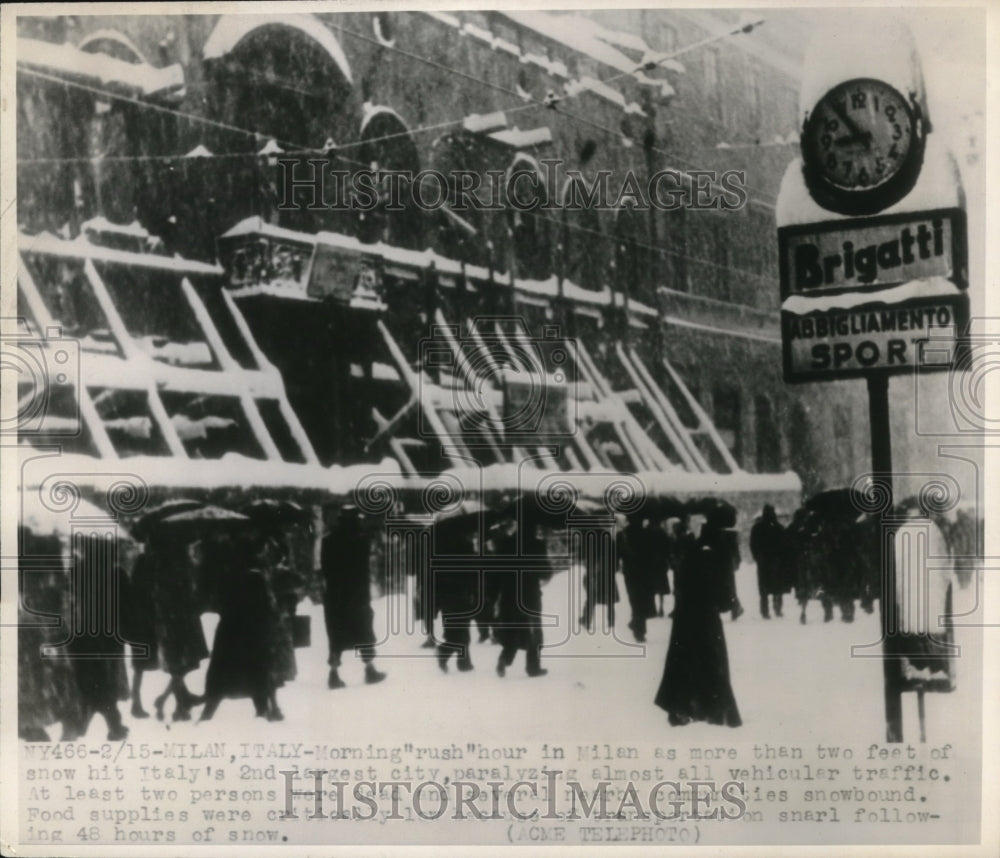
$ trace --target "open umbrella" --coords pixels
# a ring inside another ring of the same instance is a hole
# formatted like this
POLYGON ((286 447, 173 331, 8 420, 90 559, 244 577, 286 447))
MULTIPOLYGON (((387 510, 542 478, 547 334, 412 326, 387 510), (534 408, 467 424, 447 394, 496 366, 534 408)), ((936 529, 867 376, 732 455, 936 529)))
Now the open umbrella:
POLYGON ((146 541, 151 533, 162 519, 178 513, 187 512, 202 508, 205 504, 201 501, 192 499, 176 498, 167 501, 147 511, 133 526, 131 530, 133 537, 140 541, 146 541))
POLYGON ((565 528, 570 517, 584 515, 611 515, 610 511, 601 503, 585 497, 575 497, 571 502, 563 502, 562 498, 551 498, 545 501, 540 500, 536 492, 525 492, 502 508, 497 515, 502 518, 514 518, 521 523, 532 526, 539 525, 556 528, 565 528))
POLYGON ((628 519, 641 520, 647 518, 654 521, 659 521, 669 518, 682 516, 687 508, 687 504, 674 496, 649 494, 644 499, 638 508, 633 512, 627 514, 628 519))
POLYGON ((255 500, 243 507, 242 512, 256 523, 267 525, 284 526, 305 523, 312 520, 312 511, 308 508, 289 500, 269 498, 261 498, 255 500))
POLYGON ((174 512, 160 518, 155 524, 155 529, 165 534, 190 535, 224 530, 241 529, 252 523, 248 516, 213 505, 205 505, 198 508, 174 512))
POLYGON ((817 494, 810 498, 805 504, 806 509, 824 517, 841 517, 854 519, 864 510, 864 506, 860 502, 860 495, 851 488, 838 488, 824 491, 817 494))
POLYGON ((723 528, 731 528, 736 526, 737 512, 733 505, 721 498, 709 496, 690 501, 686 505, 686 512, 704 515, 706 519, 723 528))

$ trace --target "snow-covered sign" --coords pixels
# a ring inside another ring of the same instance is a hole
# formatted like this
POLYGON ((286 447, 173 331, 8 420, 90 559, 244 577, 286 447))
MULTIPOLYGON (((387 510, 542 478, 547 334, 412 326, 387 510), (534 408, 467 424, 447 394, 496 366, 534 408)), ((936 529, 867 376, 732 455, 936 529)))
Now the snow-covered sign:
POLYGON ((914 280, 933 277, 951 278, 965 286, 965 212, 956 208, 892 216, 789 226, 778 229, 782 299, 794 294, 836 293, 850 290, 869 291, 914 280))
POLYGON ((892 288, 873 292, 814 296, 792 295, 782 306, 782 328, 785 380, 790 382, 813 381, 865 376, 873 372, 892 373, 949 369, 959 338, 968 321, 968 296, 952 282, 941 277, 908 282, 892 288))
POLYGON ((821 32, 807 52, 800 95, 803 116, 802 156, 789 164, 782 181, 776 207, 779 249, 784 376, 787 383, 949 369, 968 323, 968 259, 964 191, 952 154, 930 131, 921 66, 910 32, 890 15, 863 29, 847 24, 843 33, 821 32))
POLYGON ((784 375, 787 382, 813 381, 867 376, 872 373, 898 373, 950 369, 951 360, 941 361, 940 354, 954 355, 968 322, 967 265, 964 211, 958 208, 779 227, 784 375))

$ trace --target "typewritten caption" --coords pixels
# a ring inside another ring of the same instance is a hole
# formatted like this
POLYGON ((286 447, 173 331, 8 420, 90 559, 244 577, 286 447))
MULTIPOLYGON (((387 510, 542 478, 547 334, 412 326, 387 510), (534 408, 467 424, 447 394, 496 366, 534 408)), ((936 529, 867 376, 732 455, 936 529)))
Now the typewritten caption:
POLYGON ((957 811, 954 778, 961 773, 953 744, 780 745, 760 742, 708 747, 546 743, 509 746, 478 743, 421 746, 417 743, 350 746, 319 742, 126 742, 118 743, 26 743, 21 746, 20 820, 24 844, 303 844, 369 842, 417 842, 448 825, 449 836, 471 843, 745 843, 751 826, 755 841, 806 842, 825 826, 830 841, 891 842, 910 836, 930 842, 954 825, 957 811))

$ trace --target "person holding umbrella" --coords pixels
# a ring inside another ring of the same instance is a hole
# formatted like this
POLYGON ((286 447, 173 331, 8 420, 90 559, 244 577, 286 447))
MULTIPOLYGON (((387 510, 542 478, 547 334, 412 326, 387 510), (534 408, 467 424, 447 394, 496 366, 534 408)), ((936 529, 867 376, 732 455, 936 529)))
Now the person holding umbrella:
POLYGON ((151 544, 154 531, 161 520, 173 514, 202 508, 205 504, 191 499, 174 499, 148 511, 132 530, 132 535, 141 545, 141 550, 133 563, 130 576, 123 581, 123 604, 127 607, 122 613, 124 634, 130 645, 131 665, 133 674, 131 689, 131 715, 137 719, 147 718, 148 714, 142 704, 141 689, 145 673, 160 669, 157 641, 157 607, 154 595, 159 561, 151 544))
POLYGON ((540 657, 543 640, 541 624, 542 582, 550 577, 551 571, 538 565, 547 553, 544 541, 538 538, 535 527, 525 520, 526 514, 523 510, 520 517, 508 513, 498 531, 494 543, 496 554, 510 558, 512 564, 509 570, 498 570, 498 617, 495 627, 497 637, 502 647, 496 667, 497 674, 504 678, 507 668, 512 665, 518 650, 524 649, 526 653, 526 673, 531 678, 545 676, 549 672, 541 666, 540 657))
POLYGON ((272 720, 279 720, 283 717, 276 701, 276 690, 296 677, 294 621, 298 604, 306 590, 306 576, 300 564, 296 562, 295 542, 296 534, 311 521, 311 512, 292 501, 263 498, 250 503, 242 510, 259 530, 261 538, 259 551, 256 562, 265 575, 269 591, 269 601, 272 609, 269 627, 267 664, 270 674, 269 688, 271 697, 269 708, 272 720))
MULTIPOLYGON (((451 654, 456 655, 456 665, 459 671, 471 671, 473 667, 469 650, 471 642, 471 620, 478 611, 484 588, 480 568, 457 569, 445 567, 434 571, 432 598, 439 607, 442 617, 443 642, 437 646, 438 665, 445 673, 451 654)), ((433 527, 433 558, 472 557, 479 554, 479 530, 485 525, 482 506, 465 503, 455 514, 440 519, 433 527)))
POLYGON ((370 684, 379 683, 387 677, 374 666, 374 645, 376 641, 373 624, 374 614, 371 605, 371 590, 369 560, 371 542, 363 529, 363 517, 355 505, 345 505, 340 511, 334 526, 323 540, 321 552, 321 566, 325 579, 324 604, 324 615, 329 645, 329 662, 328 689, 339 689, 346 685, 339 675, 343 652, 356 648, 365 666, 365 683, 370 684))
POLYGON ((667 572, 670 556, 670 545, 666 534, 657 523, 668 509, 667 502, 649 498, 640 509, 629 518, 627 526, 620 534, 619 555, 622 560, 622 569, 632 614, 629 625, 637 642, 645 642, 648 619, 657 616, 656 597, 659 592, 670 593, 667 572))
POLYGON ((149 550, 156 564, 153 576, 153 598, 156 611, 155 623, 160 666, 171 676, 167 689, 154 702, 157 718, 162 720, 166 699, 173 694, 176 704, 172 720, 179 721, 190 720, 192 707, 205 702, 205 696, 192 694, 186 686, 184 677, 199 667, 201 661, 210 656, 201 623, 205 595, 198 577, 203 572, 213 575, 216 555, 206 558, 204 554, 206 546, 210 552, 214 544, 202 538, 207 534, 217 534, 247 525, 248 517, 216 506, 201 505, 195 508, 172 511, 156 520, 150 528, 149 550))

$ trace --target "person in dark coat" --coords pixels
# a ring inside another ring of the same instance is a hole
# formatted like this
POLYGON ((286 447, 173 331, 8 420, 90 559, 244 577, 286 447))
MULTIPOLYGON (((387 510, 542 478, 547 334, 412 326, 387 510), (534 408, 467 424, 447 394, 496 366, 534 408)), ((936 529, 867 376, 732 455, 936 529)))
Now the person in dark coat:
POLYGON ((666 567, 669 560, 668 548, 664 540, 665 534, 648 519, 635 517, 621 533, 620 552, 624 580, 631 610, 629 626, 637 642, 645 642, 648 619, 657 615, 656 606, 656 593, 661 581, 666 578, 666 567))
POLYGON ((731 559, 727 546, 703 531, 703 535, 677 566, 675 578, 676 598, 670 639, 663 675, 654 702, 668 713, 669 723, 676 726, 698 721, 737 727, 742 723, 730 682, 728 655, 720 612, 730 608, 726 578, 731 559))
POLYGON ((197 556, 200 548, 171 534, 164 528, 152 533, 149 550, 155 561, 153 576, 153 602, 155 609, 156 642, 160 666, 171 678, 167 688, 154 702, 157 718, 163 720, 166 699, 173 694, 176 704, 173 721, 190 720, 192 707, 203 702, 205 697, 191 693, 186 686, 184 677, 199 667, 202 660, 208 658, 209 654, 201 622, 202 598, 197 577, 201 561, 197 556))
POLYGON ((788 563, 794 573, 794 593, 800 608, 800 623, 807 624, 807 609, 808 601, 816 597, 818 592, 818 577, 815 566, 816 554, 814 546, 817 524, 817 519, 804 508, 799 508, 794 514, 786 534, 786 550, 788 554, 788 563))
POLYGON ((420 618, 425 637, 421 648, 436 648, 438 643, 434 635, 434 624, 440 609, 434 594, 434 589, 431 564, 424 558, 418 556, 419 566, 416 571, 416 577, 414 597, 414 607, 416 616, 420 618))
POLYGON ((61 721, 63 741, 76 740, 81 734, 83 713, 72 663, 62 654, 56 655, 44 649, 64 642, 67 637, 69 610, 68 576, 62 554, 62 544, 58 536, 37 536, 25 528, 19 528, 18 674, 18 736, 27 742, 50 741, 47 728, 61 721), (51 558, 60 558, 56 564, 51 558))
POLYGON ((855 556, 857 534, 853 530, 853 520, 840 516, 826 516, 820 523, 814 538, 814 566, 817 570, 820 587, 820 600, 824 610, 824 622, 832 622, 834 615, 834 606, 839 606, 842 622, 854 622, 855 600, 861 591, 863 572, 855 556))
POLYGON ((211 720, 223 699, 251 698, 257 717, 280 720, 276 705, 272 670, 269 663, 272 655, 271 644, 277 619, 277 607, 261 559, 266 556, 259 536, 243 535, 230 539, 226 534, 213 539, 208 557, 213 577, 213 601, 219 614, 205 685, 206 704, 200 720, 211 720))
POLYGON ((776 617, 782 617, 783 595, 788 589, 786 572, 784 566, 786 559, 785 532, 778 520, 773 506, 766 504, 763 508, 761 516, 751 529, 750 536, 750 550, 757 567, 757 576, 761 615, 765 620, 770 618, 768 601, 770 596, 776 617))
POLYGON ((322 540, 321 565, 325 581, 324 602, 324 615, 329 645, 329 662, 328 688, 335 689, 346 687, 339 674, 343 652, 357 648, 365 667, 365 681, 369 684, 381 682, 386 676, 374 667, 374 645, 376 641, 373 625, 374 615, 371 605, 370 558, 370 544, 368 535, 364 532, 362 517, 356 506, 342 507, 333 530, 322 540))
POLYGON ((495 636, 493 634, 500 588, 502 584, 502 579, 494 570, 488 569, 480 572, 481 588, 478 598, 478 607, 473 618, 476 623, 479 633, 479 643, 484 642, 495 636))
POLYGON ((156 610, 154 598, 154 578, 156 564, 148 549, 142 551, 135 560, 123 594, 123 604, 128 606, 123 612, 123 631, 130 647, 130 662, 133 674, 131 689, 131 713, 134 718, 148 718, 148 713, 142 705, 141 688, 145 673, 159 670, 156 627, 156 610))
MULTIPOLYGON (((479 569, 445 569, 434 570, 433 597, 442 615, 443 642, 437 648, 438 664, 442 671, 447 672, 447 664, 452 654, 456 655, 456 666, 462 672, 473 669, 469 648, 471 643, 471 622, 479 606, 481 584, 479 569)), ((478 554, 477 534, 470 527, 478 528, 478 522, 471 524, 450 524, 446 522, 436 529, 433 551, 434 557, 467 556, 478 554)))
POLYGON ((89 628, 71 637, 66 646, 75 674, 82 710, 79 735, 85 734, 93 714, 100 713, 106 722, 109 741, 120 741, 127 737, 129 730, 123 724, 117 703, 129 697, 125 665, 124 641, 120 631, 121 607, 119 583, 125 574, 119 565, 107 570, 103 562, 107 557, 106 548, 98 536, 78 537, 74 538, 72 550, 72 573, 76 579, 75 594, 84 604, 71 606, 73 615, 84 618, 89 628), (90 599, 102 600, 103 604, 89 604, 90 599), (105 615, 106 610, 114 613, 105 615))
MULTIPOLYGON (((266 530, 263 564, 268 576, 269 587, 273 595, 276 614, 270 642, 271 651, 268 664, 271 671, 271 688, 276 689, 295 679, 297 672, 295 656, 294 619, 299 601, 303 598, 307 586, 306 577, 297 565, 289 544, 289 536, 278 527, 266 530)), ((281 714, 275 701, 271 710, 280 720, 281 714)))
POLYGON ((615 607, 620 598, 616 580, 616 563, 611 547, 615 534, 606 533, 601 528, 593 528, 582 534, 583 541, 584 585, 584 605, 580 621, 583 629, 591 629, 595 605, 606 605, 608 626, 613 629, 615 624, 615 607))
POLYGON ((656 605, 656 616, 664 617, 664 596, 672 594, 669 573, 674 564, 674 542, 668 529, 668 524, 666 520, 653 520, 651 524, 654 546, 654 556, 663 558, 662 563, 657 566, 654 575, 654 589, 656 605))
POLYGON ((526 651, 526 671, 529 677, 545 676, 548 671, 541 667, 540 657, 543 640, 541 621, 542 597, 541 591, 542 583, 550 577, 550 571, 533 563, 529 568, 521 568, 518 562, 520 558, 530 558, 536 561, 546 556, 547 552, 544 541, 538 538, 530 524, 521 527, 513 517, 501 525, 493 541, 496 554, 511 558, 512 564, 510 570, 497 570, 499 589, 496 634, 502 647, 496 667, 497 674, 503 678, 521 648, 526 651))
POLYGON ((709 511, 699 537, 699 545, 710 545, 715 559, 720 565, 720 571, 715 581, 720 600, 720 610, 730 612, 733 621, 737 620, 744 612, 736 591, 735 574, 741 562, 738 533, 733 529, 735 525, 735 511, 730 507, 723 507, 709 511))

